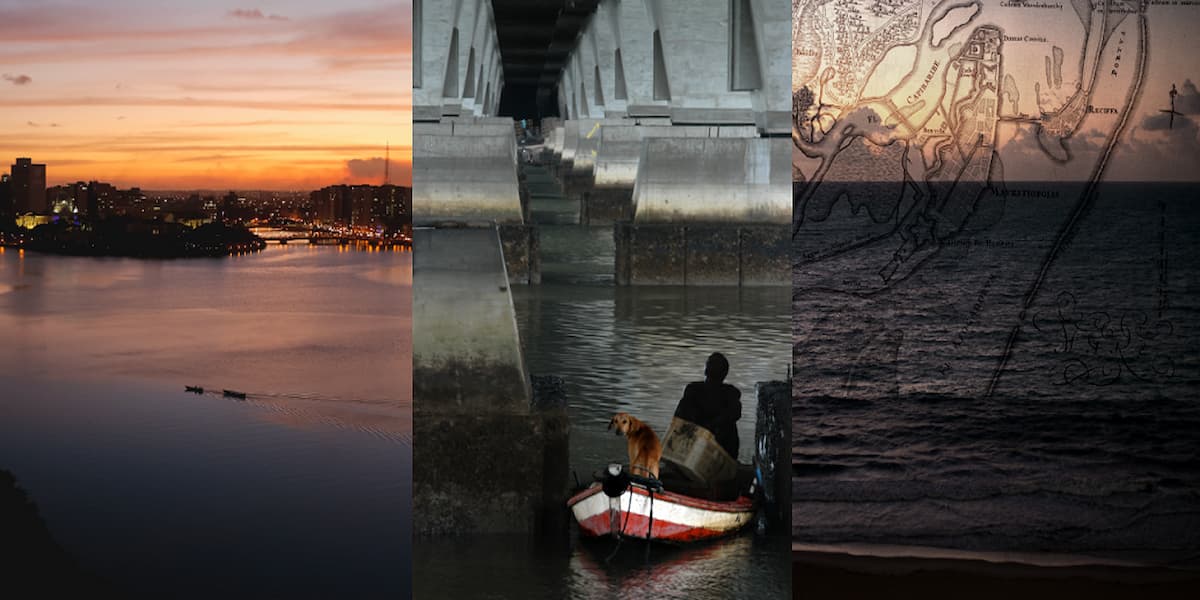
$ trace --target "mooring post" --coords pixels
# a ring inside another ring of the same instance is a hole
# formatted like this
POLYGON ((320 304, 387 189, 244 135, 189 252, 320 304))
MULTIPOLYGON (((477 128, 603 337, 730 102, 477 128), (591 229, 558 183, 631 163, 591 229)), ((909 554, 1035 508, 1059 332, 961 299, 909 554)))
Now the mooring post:
POLYGON ((756 383, 757 416, 755 430, 755 451, 754 462, 762 489, 763 507, 759 514, 758 530, 762 533, 790 533, 790 501, 791 481, 790 477, 791 433, 791 384, 786 381, 770 381, 756 383))

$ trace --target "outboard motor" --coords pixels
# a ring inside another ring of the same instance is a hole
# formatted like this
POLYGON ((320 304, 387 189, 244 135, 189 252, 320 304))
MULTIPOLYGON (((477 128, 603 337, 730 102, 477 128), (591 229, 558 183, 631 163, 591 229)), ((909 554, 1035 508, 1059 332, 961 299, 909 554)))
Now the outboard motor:
POLYGON ((629 486, 630 482, 630 475, 622 469, 622 465, 615 463, 611 463, 607 468, 604 476, 601 481, 603 493, 610 498, 617 498, 621 496, 629 486))

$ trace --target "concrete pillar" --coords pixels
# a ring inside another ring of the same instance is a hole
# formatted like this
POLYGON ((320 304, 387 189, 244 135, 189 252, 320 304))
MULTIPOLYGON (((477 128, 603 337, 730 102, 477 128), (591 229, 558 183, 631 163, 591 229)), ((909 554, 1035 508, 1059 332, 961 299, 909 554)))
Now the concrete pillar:
POLYGON ((619 74, 616 63, 616 51, 619 46, 618 14, 614 5, 606 3, 598 6, 597 11, 588 28, 588 33, 599 75, 600 94, 603 100, 604 116, 611 119, 625 117, 628 95, 624 80, 624 68, 622 64, 619 74), (622 83, 618 87, 618 75, 622 83))
POLYGON ((647 139, 661 137, 694 138, 755 138, 758 134, 754 126, 688 126, 636 125, 634 120, 627 120, 622 124, 612 124, 606 121, 601 127, 599 147, 596 155, 591 187, 582 193, 581 206, 581 224, 598 225, 631 220, 633 216, 633 193, 644 144, 647 139))
POLYGON ((491 2, 484 0, 417 1, 414 5, 414 119, 413 138, 414 278, 414 528, 418 535, 533 531, 544 521, 547 508, 561 513, 566 487, 565 451, 569 425, 562 406, 531 406, 533 392, 522 355, 510 290, 511 284, 539 282, 537 229, 528 224, 520 190, 516 139, 512 119, 495 117, 504 82, 491 2))
POLYGON ((536 227, 525 222, 527 206, 523 204, 518 180, 517 151, 512 120, 505 118, 447 118, 439 123, 416 123, 413 134, 413 219, 416 226, 464 226, 497 228, 504 241, 508 280, 512 284, 540 283, 539 243, 536 227))
POLYGON ((534 409, 530 378, 523 359, 500 239, 496 228, 417 228, 414 232, 413 329, 414 410, 413 475, 414 532, 421 536, 534 531, 548 510, 561 511, 561 498, 566 487, 566 468, 550 449, 564 449, 569 427, 562 407, 534 409))
POLYGON ((448 222, 461 224, 508 223, 523 223, 523 218, 518 191, 516 142, 511 125, 448 123, 416 125, 413 132, 413 199, 414 225, 429 225, 448 222))
POLYGON ((655 99, 653 83, 653 34, 657 26, 655 17, 644 0, 627 0, 623 2, 603 2, 602 6, 607 10, 611 9, 615 14, 613 18, 616 23, 617 47, 621 52, 622 70, 626 87, 626 112, 629 117, 646 116, 669 116, 669 99, 655 99))
POLYGON ((673 138, 657 137, 644 140, 634 193, 635 223, 749 223, 786 225, 791 223, 790 140, 780 138, 673 138))
POLYGON ((789 285, 791 281, 789 260, 791 207, 790 182, 790 140, 778 138, 664 138, 645 139, 633 195, 633 223, 617 223, 615 231, 616 254, 615 275, 619 285, 789 285))
POLYGON ((764 133, 778 135, 790 135, 792 125, 791 82, 791 12, 788 4, 777 0, 751 0, 754 27, 757 34, 758 52, 763 74, 762 87, 751 94, 756 126, 764 133))
POLYGON ((454 0, 446 2, 436 2, 424 0, 414 12, 414 43, 418 46, 413 59, 420 64, 414 66, 413 99, 413 119, 418 122, 439 120, 443 116, 495 116, 500 92, 503 85, 498 46, 491 3, 487 0, 454 0))
POLYGON ((413 364, 415 394, 423 398, 438 399, 421 408, 433 411, 476 411, 527 414, 530 400, 530 385, 519 343, 519 336, 498 233, 494 228, 418 228, 414 232, 413 364))
POLYGON ((587 25, 566 65, 560 92, 568 119, 633 116, 669 116, 675 124, 743 124, 756 126, 760 132, 780 135, 790 132, 790 52, 778 51, 790 47, 790 7, 776 0, 699 0, 683 4, 657 0, 602 1, 587 25), (597 69, 600 81, 600 94, 595 94, 597 69))

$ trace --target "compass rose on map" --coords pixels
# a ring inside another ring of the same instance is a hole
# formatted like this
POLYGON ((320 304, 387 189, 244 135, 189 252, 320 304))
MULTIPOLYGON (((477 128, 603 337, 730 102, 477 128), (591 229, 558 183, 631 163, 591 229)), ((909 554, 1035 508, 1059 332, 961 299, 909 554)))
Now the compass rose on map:
POLYGON ((1170 109, 1160 109, 1160 112, 1170 114, 1169 129, 1173 129, 1174 116, 1178 115, 1182 117, 1182 113, 1175 110, 1175 99, 1178 94, 1175 84, 1173 83, 1170 92, 1169 92, 1171 107, 1170 109))

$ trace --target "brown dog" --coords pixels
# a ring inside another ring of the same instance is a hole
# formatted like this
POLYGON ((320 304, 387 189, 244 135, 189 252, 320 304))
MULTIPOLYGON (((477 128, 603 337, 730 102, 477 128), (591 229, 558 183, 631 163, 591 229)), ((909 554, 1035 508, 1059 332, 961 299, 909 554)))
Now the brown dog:
POLYGON ((662 453, 662 447, 658 437, 648 425, 626 413, 621 412, 614 415, 610 421, 608 429, 613 430, 619 435, 624 434, 627 438, 627 445, 631 473, 637 475, 649 475, 657 479, 659 475, 659 463, 662 453))

